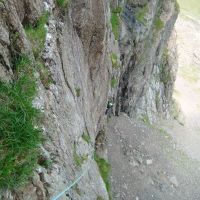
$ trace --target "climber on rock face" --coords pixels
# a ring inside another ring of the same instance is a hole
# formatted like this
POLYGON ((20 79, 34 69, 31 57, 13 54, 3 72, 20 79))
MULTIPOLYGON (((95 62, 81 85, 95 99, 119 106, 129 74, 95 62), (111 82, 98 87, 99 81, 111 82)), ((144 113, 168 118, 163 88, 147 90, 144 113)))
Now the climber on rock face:
POLYGON ((113 112, 113 102, 112 101, 108 101, 107 108, 105 114, 109 116, 107 117, 111 117, 114 113, 113 112))

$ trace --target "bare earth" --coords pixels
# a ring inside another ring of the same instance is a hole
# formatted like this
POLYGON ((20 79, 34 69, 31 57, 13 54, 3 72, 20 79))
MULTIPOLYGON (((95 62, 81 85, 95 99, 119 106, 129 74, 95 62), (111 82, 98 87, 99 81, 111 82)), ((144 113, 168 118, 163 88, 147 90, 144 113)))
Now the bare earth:
POLYGON ((134 121, 125 115, 119 116, 121 117, 112 118, 109 125, 107 137, 108 137, 108 159, 111 165, 111 177, 110 177, 112 188, 112 199, 117 200, 200 200, 200 165, 198 161, 194 161, 178 150, 175 144, 170 136, 162 130, 157 129, 144 124, 142 122, 134 121))

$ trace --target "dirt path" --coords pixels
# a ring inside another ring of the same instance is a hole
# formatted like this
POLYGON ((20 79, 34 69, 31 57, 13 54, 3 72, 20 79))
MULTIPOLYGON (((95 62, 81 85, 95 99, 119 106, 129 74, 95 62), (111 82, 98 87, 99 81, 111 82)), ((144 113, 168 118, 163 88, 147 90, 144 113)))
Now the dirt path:
POLYGON ((200 200, 200 163, 192 160, 183 153, 177 149, 173 139, 165 132, 149 126, 137 121, 134 121, 123 114, 122 116, 111 119, 109 125, 107 137, 108 137, 108 158, 111 165, 111 180, 113 199, 116 200, 200 200))

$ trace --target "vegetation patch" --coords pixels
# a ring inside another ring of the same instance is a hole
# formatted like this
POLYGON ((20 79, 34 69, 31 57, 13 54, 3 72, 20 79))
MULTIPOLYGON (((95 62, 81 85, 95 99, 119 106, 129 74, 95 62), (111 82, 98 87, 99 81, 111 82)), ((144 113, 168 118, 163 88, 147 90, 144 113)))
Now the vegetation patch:
POLYGON ((62 8, 64 8, 68 7, 69 1, 70 0, 56 0, 57 5, 62 8))
POLYGON ((87 155, 83 156, 77 154, 76 149, 76 145, 74 145, 74 151, 73 155, 74 161, 77 167, 81 167, 85 160, 87 160, 88 156, 87 155))
MULTIPOLYGON (((94 158, 98 166, 100 173, 105 184, 107 190, 110 196, 110 190, 111 188, 109 180, 110 169, 110 165, 105 159, 101 158, 95 153, 94 158)), ((111 200, 111 195, 110 198, 111 200)))
POLYGON ((168 84, 171 80, 172 78, 169 70, 168 67, 165 67, 168 65, 169 55, 168 49, 166 48, 163 53, 162 58, 162 63, 160 67, 160 77, 161 83, 162 81, 165 85, 168 84))
POLYGON ((51 83, 52 85, 53 81, 53 80, 51 76, 50 72, 45 66, 43 63, 44 62, 37 62, 36 64, 36 68, 40 75, 40 79, 43 85, 46 89, 49 89, 51 83))
POLYGON ((0 188, 8 188, 10 189, 15 188, 25 183, 32 173, 35 168, 37 164, 38 152, 39 145, 41 142, 41 132, 37 125, 38 121, 40 117, 40 113, 37 109, 32 106, 32 102, 37 92, 37 85, 34 76, 33 65, 32 67, 31 62, 26 56, 22 56, 16 60, 14 68, 15 70, 15 78, 12 83, 5 83, 0 80, 0 156, 0 188))
POLYGON ((104 200, 104 198, 100 196, 97 196, 97 200, 104 200))
POLYGON ((81 90, 78 86, 77 88, 75 88, 77 98, 78 97, 80 97, 81 90))
POLYGON ((25 31, 28 38, 32 45, 33 52, 36 59, 41 56, 40 55, 40 54, 44 48, 45 39, 46 37, 46 30, 45 25, 48 21, 49 15, 49 13, 47 12, 43 14, 34 25, 28 24, 29 25, 25 25, 25 31))
POLYGON ((114 77, 112 77, 111 82, 111 87, 114 88, 117 86, 118 82, 116 78, 114 77))
POLYGON ((137 9, 136 14, 135 16, 137 21, 144 25, 146 25, 147 21, 146 16, 149 11, 148 5, 146 4, 145 6, 137 9))
POLYGON ((164 22, 159 18, 161 17, 156 17, 154 22, 154 26, 157 32, 158 31, 159 31, 164 28, 164 22))
POLYGON ((142 121, 146 124, 146 125, 151 126, 151 124, 148 116, 143 114, 140 119, 142 121))
POLYGON ((118 68, 119 67, 118 58, 117 54, 113 53, 111 53, 110 58, 111 56, 112 67, 114 68, 118 68))
POLYGON ((118 40, 119 38, 120 28, 121 22, 120 15, 122 11, 122 8, 120 7, 118 7, 114 9, 111 11, 111 20, 112 30, 115 37, 115 40, 118 40))
POLYGON ((83 132, 82 138, 86 143, 90 144, 91 143, 91 139, 89 133, 87 132, 83 132))

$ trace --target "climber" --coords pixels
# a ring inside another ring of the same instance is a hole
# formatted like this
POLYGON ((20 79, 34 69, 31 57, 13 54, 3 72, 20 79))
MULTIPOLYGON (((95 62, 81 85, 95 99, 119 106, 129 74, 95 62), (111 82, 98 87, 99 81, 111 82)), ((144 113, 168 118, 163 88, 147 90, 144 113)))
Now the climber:
POLYGON ((107 117, 111 117, 114 113, 113 112, 113 105, 114 105, 112 101, 108 101, 107 108, 105 114, 109 116, 107 117))

